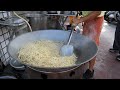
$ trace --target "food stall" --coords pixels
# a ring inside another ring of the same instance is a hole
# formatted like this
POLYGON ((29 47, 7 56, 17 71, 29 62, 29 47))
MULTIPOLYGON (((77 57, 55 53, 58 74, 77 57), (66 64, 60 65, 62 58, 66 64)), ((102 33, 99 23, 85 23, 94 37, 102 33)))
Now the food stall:
MULTIPOLYGON (((85 69, 86 69, 87 65, 86 63, 90 61, 91 59, 95 57, 98 50, 97 46, 96 45, 93 41, 88 38, 84 36, 79 33, 76 33, 74 32, 72 37, 71 40, 70 44, 74 46, 74 54, 77 56, 76 61, 74 65, 59 67, 48 67, 40 66, 38 67, 34 65, 27 63, 29 62, 25 63, 20 61, 20 58, 18 58, 18 53, 21 48, 28 43, 35 42, 33 41, 46 40, 55 41, 64 42, 64 45, 68 40, 68 36, 69 38, 70 31, 65 29, 64 24, 64 23, 68 17, 69 16, 76 16, 76 14, 74 13, 58 12, 60 13, 53 12, 49 12, 45 11, 47 12, 30 12, 26 14, 25 15, 29 22, 31 26, 33 31, 32 32, 24 33, 20 33, 22 34, 15 37, 15 38, 11 40, 7 47, 7 50, 12 60, 10 60, 10 67, 11 65, 13 69, 16 69, 17 67, 16 73, 17 71, 17 75, 20 71, 20 74, 18 74, 23 76, 26 75, 26 78, 25 77, 23 77, 24 79, 28 78, 31 79, 81 79, 85 69), (20 67, 25 68, 22 70, 18 69, 18 68, 22 68, 20 67), (19 64, 17 63, 21 63, 19 64), (18 67, 16 66, 18 65, 18 67)), ((46 45, 45 45, 46 47, 48 46, 46 45)), ((63 62, 64 64, 64 59, 63 62)), ((34 61, 33 59, 32 61, 34 61)), ((32 54, 31 55, 32 57, 32 54)), ((13 73, 13 70, 12 71, 13 73)))

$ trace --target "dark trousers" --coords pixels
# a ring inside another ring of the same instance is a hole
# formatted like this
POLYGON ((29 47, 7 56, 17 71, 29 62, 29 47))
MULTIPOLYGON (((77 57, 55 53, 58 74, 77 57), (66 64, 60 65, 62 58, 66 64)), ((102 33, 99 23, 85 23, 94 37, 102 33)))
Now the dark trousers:
POLYGON ((113 46, 114 49, 119 50, 119 55, 120 53, 120 22, 118 22, 117 25, 115 33, 115 36, 113 46))

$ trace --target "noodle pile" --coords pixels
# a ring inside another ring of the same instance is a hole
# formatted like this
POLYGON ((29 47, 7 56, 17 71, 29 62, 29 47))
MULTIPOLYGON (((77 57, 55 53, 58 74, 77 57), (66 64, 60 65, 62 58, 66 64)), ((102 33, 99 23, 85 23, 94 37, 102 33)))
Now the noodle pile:
POLYGON ((42 40, 33 42, 27 44, 19 50, 18 55, 18 57, 22 63, 38 67, 65 67, 73 65, 75 65, 76 60, 77 60, 75 55, 74 54, 71 56, 66 56, 64 57, 60 56, 59 52, 61 47, 63 44, 63 43, 51 41, 49 40, 42 40))

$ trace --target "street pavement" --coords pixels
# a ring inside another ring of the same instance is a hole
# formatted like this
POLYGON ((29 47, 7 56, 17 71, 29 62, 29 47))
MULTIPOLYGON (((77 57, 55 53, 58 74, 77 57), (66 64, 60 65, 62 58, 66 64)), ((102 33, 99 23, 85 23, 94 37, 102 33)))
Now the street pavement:
POLYGON ((95 70, 94 79, 120 79, 120 70, 119 72, 120 68, 120 61, 118 61, 115 59, 117 54, 113 53, 110 53, 109 50, 112 46, 113 44, 114 38, 114 34, 116 29, 116 25, 112 24, 107 24, 109 23, 105 22, 104 23, 102 31, 100 38, 100 42, 99 51, 98 51, 96 63, 94 68, 95 70))

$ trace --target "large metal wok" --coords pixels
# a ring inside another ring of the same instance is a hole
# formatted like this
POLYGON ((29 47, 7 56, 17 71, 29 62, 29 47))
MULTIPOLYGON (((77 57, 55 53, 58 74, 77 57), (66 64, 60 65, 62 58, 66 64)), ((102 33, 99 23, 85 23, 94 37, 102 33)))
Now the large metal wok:
MULTIPOLYGON (((70 44, 74 46, 74 52, 78 58, 76 62, 76 65, 67 67, 55 68, 53 68, 35 67, 28 65, 26 65, 27 67, 40 72, 62 72, 70 70, 76 68, 85 63, 89 61, 96 56, 96 54, 98 50, 97 46, 96 45, 93 41, 86 37, 82 35, 75 33, 73 33, 73 38, 72 36, 71 42, 70 44)), ((36 31, 24 34, 21 35, 17 37, 9 43, 8 48, 8 52, 12 58, 16 59, 14 60, 20 60, 17 57, 18 50, 22 47, 29 42, 45 39, 49 40, 58 41, 62 41, 67 42, 70 32, 69 31, 57 30, 39 30, 41 31, 36 31)))

